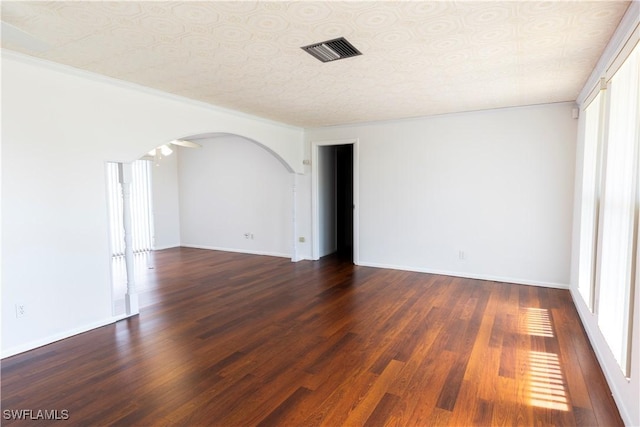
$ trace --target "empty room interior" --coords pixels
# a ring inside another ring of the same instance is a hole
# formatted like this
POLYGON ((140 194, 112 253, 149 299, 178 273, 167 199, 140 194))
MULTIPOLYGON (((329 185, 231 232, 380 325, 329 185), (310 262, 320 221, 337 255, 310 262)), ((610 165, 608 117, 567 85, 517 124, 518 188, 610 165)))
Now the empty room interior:
POLYGON ((271 1, 1 1, 1 379, 3 425, 96 425, 339 426, 640 425, 640 233, 640 1, 271 1))

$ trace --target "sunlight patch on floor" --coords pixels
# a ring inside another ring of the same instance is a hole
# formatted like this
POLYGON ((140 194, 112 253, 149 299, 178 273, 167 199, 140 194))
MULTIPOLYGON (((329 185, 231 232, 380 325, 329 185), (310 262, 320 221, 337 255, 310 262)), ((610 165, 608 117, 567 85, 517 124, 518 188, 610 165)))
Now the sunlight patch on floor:
POLYGON ((530 405, 538 407, 564 411, 569 411, 565 385, 559 359, 556 354, 536 351, 529 351, 527 391, 530 405))
POLYGON ((547 309, 535 308, 530 307, 525 309, 524 315, 520 317, 520 321, 519 328, 521 333, 535 336, 548 337, 552 338, 554 335, 551 320, 547 309))
MULTIPOLYGON (((527 380, 526 393, 530 405, 542 408, 564 411, 569 411, 566 386, 558 355, 552 352, 536 351, 528 351, 526 376, 527 380)), ((527 307, 520 313, 518 329, 520 334, 536 337, 549 338, 555 338, 552 322, 549 311, 543 308, 527 307)))

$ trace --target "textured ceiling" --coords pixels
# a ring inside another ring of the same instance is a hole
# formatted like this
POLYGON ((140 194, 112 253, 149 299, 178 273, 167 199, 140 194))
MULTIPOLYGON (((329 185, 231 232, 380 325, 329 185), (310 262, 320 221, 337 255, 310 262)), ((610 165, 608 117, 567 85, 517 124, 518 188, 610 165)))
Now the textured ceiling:
POLYGON ((168 2, 21 2, 1 1, 2 20, 50 45, 47 51, 35 51, 13 38, 3 37, 2 47, 152 88, 290 124, 307 127, 409 117, 493 108, 575 100, 630 2, 624 1, 487 2, 483 1, 345 2, 294 1, 168 2), (299 47, 342 36, 346 37, 364 55, 322 64, 299 47))

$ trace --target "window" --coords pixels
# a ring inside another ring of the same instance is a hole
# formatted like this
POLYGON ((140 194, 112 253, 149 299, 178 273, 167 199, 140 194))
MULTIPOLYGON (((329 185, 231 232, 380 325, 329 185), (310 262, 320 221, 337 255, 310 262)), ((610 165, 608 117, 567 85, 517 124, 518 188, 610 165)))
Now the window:
POLYGON ((580 260, 578 282, 578 288, 590 310, 594 309, 593 293, 595 277, 594 271, 598 216, 598 210, 600 194, 599 164, 601 144, 601 114, 602 110, 601 103, 603 97, 599 92, 591 103, 584 110, 584 147, 582 197, 580 241, 580 260))
POLYGON ((603 161, 602 199, 600 209, 599 234, 599 252, 596 265, 598 296, 596 308, 599 326, 616 359, 627 375, 629 374, 629 338, 631 330, 632 306, 631 298, 635 284, 635 264, 637 251, 638 206, 639 202, 638 191, 639 137, 640 115, 640 50, 637 46, 610 80, 608 91, 608 121, 606 129, 606 140, 603 161))
MULTIPOLYGON (((147 252, 153 250, 153 237, 151 175, 151 161, 139 160, 132 163, 131 205, 132 223, 132 245, 134 253, 147 252)), ((124 256, 124 240, 123 209, 121 188, 119 183, 117 163, 107 163, 107 170, 109 209, 110 233, 112 256, 124 256)))

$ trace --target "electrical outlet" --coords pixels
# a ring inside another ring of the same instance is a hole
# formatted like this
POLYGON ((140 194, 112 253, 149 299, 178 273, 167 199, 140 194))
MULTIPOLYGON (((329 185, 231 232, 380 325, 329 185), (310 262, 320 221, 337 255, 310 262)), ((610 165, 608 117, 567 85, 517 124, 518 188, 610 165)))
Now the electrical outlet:
POLYGON ((459 253, 459 261, 464 261, 466 259, 466 255, 464 251, 460 250, 459 253))
POLYGON ((16 317, 19 318, 24 317, 26 314, 26 305, 22 303, 18 303, 15 305, 16 311, 16 317))

